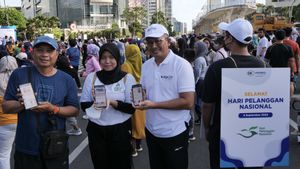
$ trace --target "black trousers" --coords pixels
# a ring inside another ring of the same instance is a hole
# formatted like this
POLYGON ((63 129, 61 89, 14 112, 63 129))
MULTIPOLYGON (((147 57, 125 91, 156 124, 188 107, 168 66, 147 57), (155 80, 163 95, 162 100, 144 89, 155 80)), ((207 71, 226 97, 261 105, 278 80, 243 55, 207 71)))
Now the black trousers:
POLYGON ((93 164, 95 169, 131 169, 132 162, 131 149, 131 136, 130 132, 131 126, 131 118, 125 122, 120 124, 108 126, 100 126, 90 121, 89 122, 87 128, 90 152, 92 159, 93 164))
POLYGON ((151 169, 187 169, 188 167, 188 129, 183 132, 180 134, 174 137, 168 138, 160 138, 156 137, 153 135, 146 129, 146 137, 149 154, 150 166, 151 169))
POLYGON ((14 158, 14 169, 67 169, 69 168, 68 153, 68 152, 63 156, 54 159, 48 160, 43 160, 38 154, 37 156, 26 154, 21 152, 15 151, 14 158))
MULTIPOLYGON (((209 133, 208 139, 209 141, 209 148, 210 164, 210 169, 220 169, 220 138, 213 135, 213 133, 209 133)), ((238 169, 246 169, 244 168, 251 169, 261 169, 264 167, 242 167, 238 169)), ((225 168, 228 169, 235 169, 233 168, 225 168)))

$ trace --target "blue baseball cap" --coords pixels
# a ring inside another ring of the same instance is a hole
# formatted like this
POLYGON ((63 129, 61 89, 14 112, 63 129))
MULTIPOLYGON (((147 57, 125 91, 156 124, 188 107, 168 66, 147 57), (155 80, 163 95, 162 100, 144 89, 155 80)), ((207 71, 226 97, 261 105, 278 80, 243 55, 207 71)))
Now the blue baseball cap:
POLYGON ((36 38, 34 42, 33 48, 40 44, 44 43, 49 45, 55 49, 56 50, 60 49, 59 48, 58 44, 57 44, 56 40, 48 36, 40 36, 36 38))

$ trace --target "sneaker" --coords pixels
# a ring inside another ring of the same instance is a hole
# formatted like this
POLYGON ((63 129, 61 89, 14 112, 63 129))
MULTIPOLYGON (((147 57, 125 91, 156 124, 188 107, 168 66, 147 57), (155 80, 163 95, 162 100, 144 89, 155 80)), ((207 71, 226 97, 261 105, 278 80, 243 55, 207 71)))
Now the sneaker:
POLYGON ((87 115, 83 115, 82 118, 86 120, 88 120, 89 119, 87 115))
POLYGON ((137 145, 136 150, 138 152, 144 151, 142 150, 144 149, 140 146, 138 147, 137 145))
POLYGON ((195 141, 196 139, 197 138, 193 135, 190 135, 189 137, 189 141, 195 141))
POLYGON ((138 150, 134 149, 132 151, 132 157, 137 157, 138 155, 137 151, 138 150))
POLYGON ((81 135, 82 133, 81 129, 79 127, 77 130, 72 128, 73 129, 71 129, 66 132, 68 135, 72 135, 77 136, 81 135))

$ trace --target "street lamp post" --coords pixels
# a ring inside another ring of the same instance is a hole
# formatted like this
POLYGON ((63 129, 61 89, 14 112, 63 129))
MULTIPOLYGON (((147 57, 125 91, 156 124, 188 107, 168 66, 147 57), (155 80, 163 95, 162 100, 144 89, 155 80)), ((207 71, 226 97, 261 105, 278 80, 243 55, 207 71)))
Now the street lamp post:
POLYGON ((9 21, 8 14, 8 10, 7 12, 8 9, 6 5, 6 1, 4 0, 4 5, 6 12, 6 13, 7 26, 9 26, 9 21))

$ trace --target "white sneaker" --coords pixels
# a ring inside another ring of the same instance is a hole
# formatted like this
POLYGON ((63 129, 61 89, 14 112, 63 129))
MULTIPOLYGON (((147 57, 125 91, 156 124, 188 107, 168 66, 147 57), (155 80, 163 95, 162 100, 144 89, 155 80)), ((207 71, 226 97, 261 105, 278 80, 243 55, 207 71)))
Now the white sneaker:
POLYGON ((87 115, 83 115, 82 118, 86 120, 88 120, 89 119, 87 115))
POLYGON ((138 152, 135 150, 133 150, 132 153, 132 157, 137 157, 138 156, 138 152))
POLYGON ((189 137, 189 141, 195 141, 196 139, 197 138, 193 135, 190 135, 189 137))
POLYGON ((77 130, 72 128, 73 129, 71 129, 66 132, 68 135, 72 135, 77 136, 81 135, 82 133, 81 129, 79 127, 77 130))
POLYGON ((138 148, 136 148, 136 151, 139 152, 143 151, 143 148, 141 146, 138 148))

